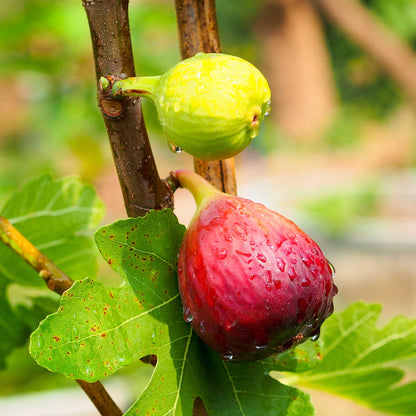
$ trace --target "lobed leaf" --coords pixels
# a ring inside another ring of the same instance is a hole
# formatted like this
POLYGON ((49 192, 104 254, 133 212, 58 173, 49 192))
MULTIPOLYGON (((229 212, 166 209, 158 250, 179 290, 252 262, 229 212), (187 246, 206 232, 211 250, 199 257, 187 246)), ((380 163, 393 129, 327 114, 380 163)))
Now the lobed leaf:
MULTIPOLYGON (((95 260, 96 250, 89 234, 103 215, 103 207, 92 187, 84 185, 74 177, 55 181, 47 175, 29 183, 9 198, 1 212, 24 236, 74 279, 85 277, 86 274, 95 275, 97 267, 95 260)), ((36 327, 41 319, 49 312, 50 298, 46 308, 44 298, 41 304, 33 299, 26 305, 11 306, 7 294, 7 287, 13 283, 24 286, 39 286, 49 292, 43 281, 29 265, 8 247, 0 241, 0 314, 3 318, 0 322, 0 368, 4 362, 3 358, 14 348, 23 344, 28 337, 31 327, 36 327)))
POLYGON ((288 376, 286 380, 299 385, 324 390, 348 398, 377 410, 397 415, 405 415, 416 414, 416 397, 415 393, 416 381, 399 385, 404 375, 403 370, 393 366, 397 362, 416 356, 416 320, 399 316, 394 318, 384 328, 377 328, 376 324, 381 310, 381 305, 357 302, 341 313, 333 314, 324 324, 322 330, 322 336, 324 344, 323 359, 320 365, 309 371, 295 376, 288 376))
POLYGON ((102 228, 96 234, 97 244, 104 258, 127 282, 120 288, 110 288, 89 278, 77 283, 64 294, 58 311, 44 320, 31 337, 30 352, 39 364, 53 371, 57 371, 69 377, 95 381, 144 356, 151 354, 157 355, 157 363, 149 385, 126 414, 131 415, 154 415, 191 416, 194 400, 199 396, 206 405, 209 415, 222 416, 308 416, 314 413, 307 395, 292 387, 283 385, 269 376, 269 372, 279 366, 272 360, 248 363, 225 363, 197 337, 189 324, 183 320, 176 273, 178 250, 185 230, 170 210, 150 211, 145 217, 123 220, 102 228))

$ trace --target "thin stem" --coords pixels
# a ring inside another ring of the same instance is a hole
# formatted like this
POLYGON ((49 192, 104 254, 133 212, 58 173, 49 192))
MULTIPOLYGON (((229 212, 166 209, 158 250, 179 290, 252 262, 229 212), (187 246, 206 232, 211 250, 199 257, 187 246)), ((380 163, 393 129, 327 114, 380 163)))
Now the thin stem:
POLYGON ((33 269, 37 271, 44 280, 48 287, 50 289, 61 295, 66 290, 72 286, 73 281, 48 258, 43 254, 18 231, 10 223, 6 218, 0 216, 0 240, 2 241, 29 264, 33 269))
MULTIPOLYGON (((220 41, 216 15, 215 0, 175 0, 175 4, 181 51, 181 55, 183 59, 189 58, 199 52, 211 53, 212 52, 221 52, 220 41)), ((199 159, 194 159, 194 165, 195 171, 205 178, 217 188, 222 191, 231 194, 236 194, 236 184, 234 163, 234 159, 229 159, 217 161, 206 161, 199 159)))
POLYGON ((138 96, 143 97, 147 96, 151 98, 156 94, 155 90, 157 86, 160 76, 146 76, 144 77, 132 77, 126 78, 122 80, 117 80, 113 82, 111 92, 112 96, 116 97, 138 96))
MULTIPOLYGON (((160 179, 150 145, 142 114, 140 100, 135 97, 116 99, 102 89, 106 86, 100 81, 101 88, 98 92, 99 103, 106 127, 128 216, 135 217, 144 215, 151 209, 159 209, 173 206, 173 197, 170 189, 166 182, 160 179)), ((135 77, 135 73, 130 34, 128 14, 128 0, 83 0, 83 5, 86 11, 91 34, 97 82, 104 76, 120 79, 128 77, 135 77)))
MULTIPOLYGON (((73 281, 46 256, 41 252, 14 227, 11 224, 6 218, 0 216, 0 241, 2 241, 10 248, 30 265, 43 278, 49 289, 50 289, 61 295, 72 286, 73 281)), ((76 380, 81 386, 102 416, 121 416, 122 412, 114 402, 100 382, 90 383, 80 380, 76 380)))

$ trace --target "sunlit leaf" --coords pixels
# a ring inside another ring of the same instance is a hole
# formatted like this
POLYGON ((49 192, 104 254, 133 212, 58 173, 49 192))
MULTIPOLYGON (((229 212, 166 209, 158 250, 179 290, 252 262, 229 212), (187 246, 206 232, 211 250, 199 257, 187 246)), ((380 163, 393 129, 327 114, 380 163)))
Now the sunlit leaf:
MULTIPOLYGON (((145 217, 123 220, 102 228, 97 233, 97 243, 105 259, 127 282, 119 288, 111 288, 90 279, 78 282, 64 294, 58 311, 44 320, 31 337, 30 352, 39 364, 53 371, 57 371, 69 377, 95 381, 144 356, 152 354, 157 356, 157 363, 152 377, 146 389, 126 414, 131 415, 160 415, 191 416, 194 401, 198 396, 202 399, 210 415, 221 416, 308 416, 313 414, 313 409, 306 394, 292 387, 283 385, 269 376, 270 371, 286 366, 273 358, 258 362, 244 363, 224 362, 197 337, 190 326, 182 317, 182 307, 178 291, 176 271, 178 250, 184 230, 170 210, 152 211, 145 217)), ((310 352, 298 354, 302 356, 317 354, 313 346, 310 352)))
POLYGON ((298 385, 324 390, 337 395, 348 398, 377 410, 397 415, 411 415, 416 414, 416 381, 412 381, 405 384, 401 383, 405 371, 393 366, 402 361, 416 356, 416 320, 399 316, 394 318, 385 326, 381 328, 375 327, 381 311, 381 306, 377 304, 366 304, 359 302, 352 305, 342 312, 335 314, 326 321, 322 329, 322 335, 324 346, 322 363, 310 371, 294 375, 288 375, 283 380, 298 385))

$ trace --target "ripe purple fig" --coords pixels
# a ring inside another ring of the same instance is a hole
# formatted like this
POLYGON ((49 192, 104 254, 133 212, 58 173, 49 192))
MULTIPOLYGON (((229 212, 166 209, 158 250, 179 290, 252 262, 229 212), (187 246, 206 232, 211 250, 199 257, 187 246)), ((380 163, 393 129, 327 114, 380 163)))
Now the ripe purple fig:
POLYGON ((197 334, 205 343, 220 354, 224 360, 246 361, 259 359, 287 350, 311 337, 317 340, 321 324, 333 311, 333 298, 337 291, 333 278, 333 268, 324 256, 317 244, 291 221, 261 204, 239 197, 220 192, 193 171, 179 170, 174 173, 181 185, 191 191, 197 203, 197 210, 185 234, 180 249, 178 267, 179 288, 184 310, 184 319, 190 323, 197 334))

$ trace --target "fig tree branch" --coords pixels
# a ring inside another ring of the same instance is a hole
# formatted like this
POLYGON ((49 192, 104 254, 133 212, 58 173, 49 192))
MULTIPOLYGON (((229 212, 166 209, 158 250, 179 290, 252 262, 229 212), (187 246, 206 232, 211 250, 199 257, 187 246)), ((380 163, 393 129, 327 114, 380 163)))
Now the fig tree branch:
MULTIPOLYGON (((105 124, 111 147, 128 216, 135 217, 144 215, 151 209, 159 209, 173 206, 172 193, 166 182, 159 177, 142 115, 140 99, 135 97, 115 99, 98 91, 98 98, 100 107, 105 124)), ((120 79, 135 76, 135 72, 130 35, 128 12, 128 0, 83 0, 83 5, 86 11, 91 34, 97 83, 101 76, 112 76, 120 79)))
MULTIPOLYGON (((175 4, 180 43, 181 55, 183 59, 189 58, 199 52, 211 53, 212 52, 221 52, 220 41, 218 30, 215 4, 215 0, 175 0, 175 4)), ((230 159, 209 162, 198 159, 194 159, 194 163, 195 171, 206 179, 219 189, 231 194, 236 194, 236 186, 234 160, 230 159)))
POLYGON ((416 104, 416 55, 411 48, 380 23, 377 20, 362 4, 355 0, 313 0, 320 10, 332 21, 354 42, 367 54, 403 89, 404 93, 408 95, 415 106, 416 104))
MULTIPOLYGON (((31 266, 44 280, 48 288, 61 295, 66 290, 72 286, 73 281, 46 256, 41 252, 29 241, 5 218, 0 215, 0 240, 10 248, 31 266)), ((117 406, 104 388, 100 382, 90 383, 78 379, 77 382, 83 389, 102 416, 121 416, 122 412, 117 406)))
POLYGON ((73 281, 48 258, 43 254, 31 243, 5 218, 0 216, 0 240, 2 241, 31 266, 35 270, 36 270, 43 279, 48 287, 50 289, 61 295, 66 290, 72 286, 73 281))

